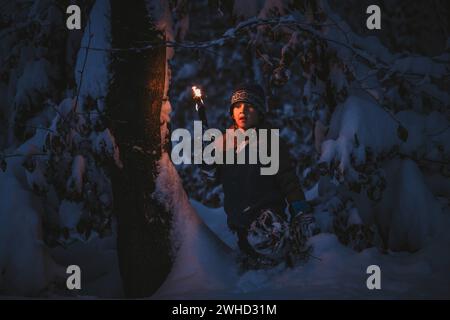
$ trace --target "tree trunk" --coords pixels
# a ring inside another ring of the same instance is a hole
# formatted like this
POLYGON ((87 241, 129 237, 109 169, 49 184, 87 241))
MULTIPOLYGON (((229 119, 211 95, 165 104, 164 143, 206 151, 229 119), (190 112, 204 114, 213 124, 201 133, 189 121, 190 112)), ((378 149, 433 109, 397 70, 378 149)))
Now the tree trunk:
MULTIPOLYGON (((160 115, 164 88, 166 55, 164 46, 150 50, 140 51, 113 51, 112 68, 113 79, 107 99, 108 114, 111 121, 110 125, 119 147, 123 168, 113 170, 112 181, 114 200, 114 210, 118 220, 118 246, 119 264, 125 295, 131 298, 150 296, 158 289, 169 273, 172 263, 171 256, 170 231, 171 217, 161 204, 151 197, 155 189, 156 165, 161 156, 160 115)), ((150 42, 161 41, 162 35, 155 28, 148 15, 144 1, 134 1, 132 5, 128 2, 121 0, 112 0, 111 6, 112 44, 114 48, 126 48, 143 46, 143 41, 150 42)))

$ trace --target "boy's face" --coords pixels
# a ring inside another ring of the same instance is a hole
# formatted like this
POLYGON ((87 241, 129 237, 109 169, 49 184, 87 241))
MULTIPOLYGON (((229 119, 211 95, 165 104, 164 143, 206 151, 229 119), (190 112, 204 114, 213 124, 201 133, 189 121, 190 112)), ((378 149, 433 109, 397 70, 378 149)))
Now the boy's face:
POLYGON ((233 108, 233 118, 238 128, 246 130, 255 126, 258 124, 258 111, 252 105, 244 103, 236 103, 233 108))

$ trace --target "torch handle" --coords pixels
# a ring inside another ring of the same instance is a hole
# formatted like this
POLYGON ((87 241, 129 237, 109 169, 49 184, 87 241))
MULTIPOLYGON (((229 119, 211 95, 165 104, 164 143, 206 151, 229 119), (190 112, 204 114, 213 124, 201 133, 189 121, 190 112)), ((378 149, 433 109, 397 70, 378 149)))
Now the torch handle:
POLYGON ((197 110, 199 117, 199 118, 202 122, 202 124, 204 127, 208 127, 208 123, 206 113, 206 109, 203 103, 199 101, 197 101, 197 110))

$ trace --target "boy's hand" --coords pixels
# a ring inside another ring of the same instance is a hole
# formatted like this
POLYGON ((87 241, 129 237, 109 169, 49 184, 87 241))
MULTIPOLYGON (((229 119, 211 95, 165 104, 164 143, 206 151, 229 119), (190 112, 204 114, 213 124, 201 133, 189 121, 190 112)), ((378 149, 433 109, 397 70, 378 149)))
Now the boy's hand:
POLYGON ((294 217, 294 218, 297 224, 298 225, 303 236, 307 239, 319 233, 321 231, 320 230, 315 221, 315 219, 312 213, 301 213, 294 217))
POLYGON ((291 215, 291 221, 295 223, 298 227, 303 237, 307 239, 319 233, 320 230, 315 221, 315 219, 307 202, 303 201, 295 201, 290 204, 289 208, 291 215))

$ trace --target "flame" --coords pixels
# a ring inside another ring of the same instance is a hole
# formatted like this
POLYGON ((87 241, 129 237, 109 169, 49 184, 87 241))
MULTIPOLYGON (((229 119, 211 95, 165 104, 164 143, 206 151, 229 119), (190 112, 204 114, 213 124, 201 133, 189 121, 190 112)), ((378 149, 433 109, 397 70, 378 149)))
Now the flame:
POLYGON ((195 87, 197 86, 193 86, 192 89, 194 94, 194 98, 200 98, 202 97, 201 90, 202 89, 195 87))

